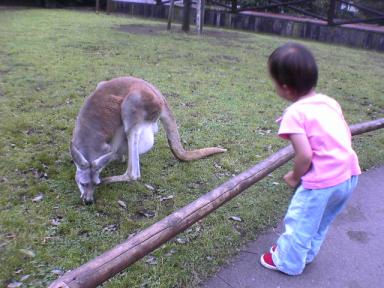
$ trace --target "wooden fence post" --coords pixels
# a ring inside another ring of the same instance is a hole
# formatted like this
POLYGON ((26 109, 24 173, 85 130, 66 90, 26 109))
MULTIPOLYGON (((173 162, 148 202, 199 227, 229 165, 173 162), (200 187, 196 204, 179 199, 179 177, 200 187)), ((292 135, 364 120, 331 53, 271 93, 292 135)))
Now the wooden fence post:
POLYGON ((171 23, 173 19, 174 9, 174 0, 170 0, 170 4, 168 12, 168 19, 167 30, 171 30, 171 23))
MULTIPOLYGON (((48 288, 93 288, 98 286, 151 252, 221 206, 293 158, 294 152, 291 144, 275 153, 260 163, 236 176, 182 208, 178 210, 144 230, 129 238, 127 240, 77 268, 66 273, 51 284, 48 288)), ((352 135, 360 134, 384 128, 384 118, 371 121, 350 126, 352 135)))

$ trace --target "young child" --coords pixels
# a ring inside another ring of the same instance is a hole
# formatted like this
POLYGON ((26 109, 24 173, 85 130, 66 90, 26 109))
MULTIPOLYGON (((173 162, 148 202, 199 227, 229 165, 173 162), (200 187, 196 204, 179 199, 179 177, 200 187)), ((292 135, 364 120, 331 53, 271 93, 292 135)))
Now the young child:
POLYGON ((356 186, 360 170, 357 156, 351 146, 351 135, 349 127, 345 121, 339 104, 333 99, 325 95, 316 93, 315 88, 318 76, 318 69, 314 58, 310 51, 300 44, 288 43, 278 48, 270 55, 268 63, 270 75, 275 85, 277 94, 284 99, 293 102, 285 111, 280 121, 279 136, 290 141, 295 151, 294 165, 293 170, 287 173, 284 177, 285 182, 292 187, 297 187, 284 219, 285 231, 271 248, 269 252, 263 254, 260 259, 261 264, 267 268, 280 271, 290 275, 297 275, 302 273, 305 265, 313 261, 319 250, 331 223, 342 209, 356 186))

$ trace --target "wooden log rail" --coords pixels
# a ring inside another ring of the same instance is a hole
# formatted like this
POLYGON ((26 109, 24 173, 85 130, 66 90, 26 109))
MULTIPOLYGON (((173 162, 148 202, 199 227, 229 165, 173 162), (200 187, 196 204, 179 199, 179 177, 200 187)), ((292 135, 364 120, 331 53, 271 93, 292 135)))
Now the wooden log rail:
MULTIPOLYGON (((263 161, 246 171, 236 176, 184 207, 180 209, 135 235, 108 251, 77 268, 66 273, 51 284, 48 288, 85 288, 96 287, 124 269, 131 265, 195 223, 209 214, 242 192, 249 187, 262 179, 276 169, 289 161, 294 155, 294 151, 291 144, 275 153, 263 161)), ((384 118, 376 120, 362 123, 350 126, 352 135, 356 135, 380 129, 384 127, 384 118)))

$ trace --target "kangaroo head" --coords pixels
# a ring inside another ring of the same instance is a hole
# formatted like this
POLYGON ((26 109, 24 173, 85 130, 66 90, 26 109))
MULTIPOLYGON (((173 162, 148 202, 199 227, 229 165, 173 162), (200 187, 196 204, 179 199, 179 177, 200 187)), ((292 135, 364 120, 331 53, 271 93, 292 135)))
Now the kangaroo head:
POLYGON ((94 192, 97 185, 100 184, 100 173, 103 168, 108 164, 112 157, 112 153, 108 153, 102 156, 91 162, 89 162, 75 146, 71 141, 70 149, 72 157, 77 169, 76 170, 75 180, 77 184, 80 191, 80 196, 85 204, 92 204, 94 201, 94 192))

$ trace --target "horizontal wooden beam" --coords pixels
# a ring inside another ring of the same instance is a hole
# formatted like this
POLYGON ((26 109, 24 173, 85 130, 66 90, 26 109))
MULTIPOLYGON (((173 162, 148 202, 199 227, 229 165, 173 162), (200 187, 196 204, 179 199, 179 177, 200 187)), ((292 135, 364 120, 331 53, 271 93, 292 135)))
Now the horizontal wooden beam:
POLYGON ((281 7, 291 5, 300 4, 306 2, 313 2, 313 0, 294 0, 296 1, 285 2, 272 4, 259 6, 248 6, 246 5, 238 9, 237 11, 255 11, 268 9, 273 8, 281 7))
POLYGON ((364 6, 360 4, 354 3, 344 0, 338 0, 341 2, 348 5, 356 7, 361 10, 375 14, 380 16, 384 16, 384 11, 378 11, 373 9, 369 7, 364 6))
POLYGON ((217 6, 225 8, 229 10, 231 10, 231 6, 223 4, 219 2, 215 1, 211 1, 209 2, 217 6))
MULTIPOLYGON (((291 144, 275 153, 263 161, 246 171, 236 176, 184 207, 171 214, 165 218, 142 231, 94 259, 73 270, 66 273, 51 284, 48 288, 88 288, 95 287, 104 282, 154 250, 218 208, 290 160, 294 155, 294 151, 291 144)), ((384 127, 384 118, 350 126, 352 134, 355 135, 373 131, 384 127)))
MULTIPOLYGON (((328 20, 324 17, 319 15, 305 10, 291 5, 288 5, 286 6, 292 10, 299 12, 307 16, 311 16, 311 17, 319 19, 325 21, 327 21, 328 20)), ((280 2, 280 0, 271 0, 272 3, 281 4, 284 2, 280 2)))

